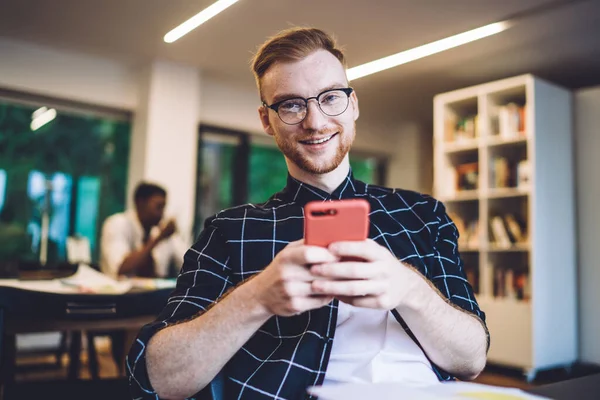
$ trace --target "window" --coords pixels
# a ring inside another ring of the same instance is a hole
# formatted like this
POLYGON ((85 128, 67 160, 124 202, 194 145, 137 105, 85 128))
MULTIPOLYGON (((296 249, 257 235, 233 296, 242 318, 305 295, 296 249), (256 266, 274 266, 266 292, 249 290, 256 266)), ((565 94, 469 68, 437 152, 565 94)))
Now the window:
POLYGON ((121 115, 109 117, 78 111, 72 107, 56 108, 55 115, 52 108, 0 99, 0 238, 10 243, 0 255, 0 260, 38 260, 41 253, 45 253, 49 263, 66 260, 66 237, 72 235, 86 236, 90 242, 94 262, 97 258, 98 237, 102 221, 111 214, 122 211, 125 206, 130 136, 130 121, 121 115), (47 242, 42 239, 47 230, 47 242))
MULTIPOLYGON (((199 234, 203 227, 203 220, 225 208, 245 203, 262 203, 268 200, 272 195, 285 187, 287 179, 287 167, 283 156, 272 140, 261 136, 254 136, 249 133, 205 125, 200 125, 199 150, 195 232, 199 234)), ((384 179, 382 174, 385 169, 385 160, 381 157, 351 152, 350 162, 355 178, 373 184, 381 184, 384 179)))
POLYGON ((248 172, 249 186, 249 194, 248 198, 250 203, 262 203, 268 200, 273 194, 282 190, 285 186, 287 182, 287 168, 284 157, 277 147, 257 143, 250 146, 250 164, 248 172))
POLYGON ((197 235, 203 228, 204 219, 234 205, 233 197, 234 169, 234 161, 236 150, 239 145, 238 137, 208 132, 201 132, 199 140, 198 159, 198 168, 196 188, 196 205, 194 231, 197 235))

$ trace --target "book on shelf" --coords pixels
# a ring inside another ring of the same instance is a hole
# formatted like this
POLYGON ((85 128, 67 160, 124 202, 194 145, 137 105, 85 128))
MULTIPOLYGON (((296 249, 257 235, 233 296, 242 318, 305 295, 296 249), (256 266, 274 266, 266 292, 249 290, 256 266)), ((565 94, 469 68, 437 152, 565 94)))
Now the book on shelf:
POLYGON ((490 159, 490 188, 520 188, 525 189, 529 187, 530 183, 530 175, 531 173, 529 160, 521 160, 517 162, 512 162, 505 157, 495 156, 490 159))
POLYGON ((529 272, 524 268, 510 268, 494 265, 492 267, 494 272, 493 277, 493 296, 496 298, 502 298, 526 301, 531 298, 531 290, 529 272))
POLYGON ((526 105, 519 105, 513 102, 504 105, 499 106, 498 109, 497 115, 493 115, 491 119, 492 132, 502 138, 507 139, 513 139, 526 136, 526 105))
POLYGON ((509 213, 502 216, 497 215, 491 218, 490 223, 490 238, 495 245, 504 248, 509 248, 515 244, 525 244, 528 242, 528 238, 525 223, 513 214, 509 213))
POLYGON ((507 232, 512 243, 527 243, 527 236, 525 231, 525 227, 523 222, 518 220, 513 214, 505 214, 504 221, 507 232))
POLYGON ((512 166, 509 162, 507 158, 503 157, 496 156, 491 159, 490 164, 490 186, 493 188, 504 188, 513 186, 512 171, 512 166))
POLYGON ((495 244, 501 247, 507 248, 511 246, 511 242, 508 235, 507 231, 506 231, 502 217, 498 216, 494 216, 490 222, 491 228, 491 232, 493 236, 495 244))
POLYGON ((517 163, 516 172, 516 187, 524 189, 529 188, 530 184, 531 174, 531 165, 529 160, 522 160, 517 163))
POLYGON ((460 143, 474 139, 478 137, 478 115, 471 115, 460 118, 458 118, 452 115, 447 115, 445 122, 444 133, 445 141, 449 143, 460 143))
POLYGON ((461 164, 456 166, 455 170, 456 178, 456 191, 470 190, 474 190, 478 188, 478 183, 479 173, 478 162, 472 162, 461 164))

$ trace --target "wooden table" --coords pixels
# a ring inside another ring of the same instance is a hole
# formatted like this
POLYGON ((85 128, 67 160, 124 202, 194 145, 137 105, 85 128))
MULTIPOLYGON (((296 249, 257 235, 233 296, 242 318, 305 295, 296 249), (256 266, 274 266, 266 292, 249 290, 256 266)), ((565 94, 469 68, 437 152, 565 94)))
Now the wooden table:
MULTIPOLYGON (((145 324, 153 320, 165 305, 172 289, 148 290, 135 289, 123 294, 108 294, 50 293, 0 286, 0 398, 2 398, 2 389, 5 384, 13 381, 16 357, 16 334, 23 333, 61 331, 73 332, 80 335, 82 330, 104 330, 123 329, 136 332, 145 324)), ((76 378, 79 367, 79 356, 73 358, 70 367, 70 378, 76 378)))

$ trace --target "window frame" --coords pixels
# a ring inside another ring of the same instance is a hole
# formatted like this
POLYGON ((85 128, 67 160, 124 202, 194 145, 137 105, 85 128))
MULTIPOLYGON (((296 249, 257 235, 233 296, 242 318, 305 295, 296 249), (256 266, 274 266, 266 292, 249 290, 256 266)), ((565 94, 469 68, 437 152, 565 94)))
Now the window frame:
MULTIPOLYGON (((200 215, 199 204, 202 195, 199 180, 202 175, 202 151, 205 138, 211 134, 223 136, 225 144, 231 140, 237 142, 232 172, 234 185, 232 185, 232 204, 244 204, 248 202, 249 196, 249 179, 250 155, 252 144, 277 147, 273 140, 263 134, 258 134, 242 130, 204 123, 200 123, 198 127, 196 185, 195 195, 194 230, 195 236, 201 232, 205 218, 210 217, 200 215)), ((360 150, 351 150, 352 155, 362 158, 375 158, 377 162, 377 169, 375 173, 375 185, 385 185, 389 163, 389 156, 384 154, 360 150)))

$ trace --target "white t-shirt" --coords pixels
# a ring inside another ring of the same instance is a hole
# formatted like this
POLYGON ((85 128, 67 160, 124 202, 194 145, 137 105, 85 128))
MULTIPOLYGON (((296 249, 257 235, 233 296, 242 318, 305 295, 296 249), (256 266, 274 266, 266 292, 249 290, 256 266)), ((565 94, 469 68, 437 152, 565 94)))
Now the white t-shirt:
MULTIPOLYGON (((101 271, 109 276, 117 277, 119 268, 128 254, 142 247, 144 236, 144 230, 135 212, 129 211, 115 214, 106 219, 102 228, 100 248, 101 252, 100 259, 101 271)), ((152 251, 152 256, 154 260, 157 277, 163 277, 167 276, 170 263, 182 264, 184 255, 188 248, 179 235, 175 232, 173 235, 157 244, 152 251)), ((150 233, 150 237, 156 237, 161 230, 155 226, 150 233)))
POLYGON ((337 325, 329 362, 323 384, 400 382, 417 385, 426 385, 438 383, 439 381, 429 361, 421 349, 409 336, 395 318, 389 311, 355 307, 339 301, 337 325))

